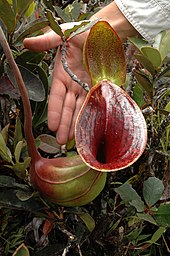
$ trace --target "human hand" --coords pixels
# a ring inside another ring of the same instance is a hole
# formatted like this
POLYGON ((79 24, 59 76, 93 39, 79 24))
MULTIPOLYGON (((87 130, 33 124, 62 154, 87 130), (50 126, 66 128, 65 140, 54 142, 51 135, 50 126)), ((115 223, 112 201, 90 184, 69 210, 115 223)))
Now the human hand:
MULTIPOLYGON (((78 113, 85 99, 86 93, 77 83, 73 81, 70 77, 64 70, 61 61, 61 52, 62 51, 58 50, 55 63, 53 74, 52 85, 49 99, 48 110, 48 124, 49 128, 56 133, 56 139, 59 144, 65 144, 66 142, 74 137, 74 131, 75 121, 78 113)), ((118 8, 114 1, 108 5, 103 8, 92 16, 91 19, 101 18, 109 22, 112 27, 118 34, 122 41, 126 40, 128 36, 134 36, 138 34, 138 33, 121 12, 118 8)), ((72 71, 81 81, 86 83, 90 85, 90 79, 84 68, 82 59, 82 55, 83 45, 86 38, 88 34, 88 30, 70 40, 67 46, 67 58, 68 66, 72 71)), ((58 46, 62 44, 61 39, 55 32, 51 31, 50 32, 38 37, 25 39, 24 42, 25 47, 37 51, 41 51, 50 49, 58 46)), ((61 25, 62 29, 64 30, 69 28, 76 23, 72 22, 70 23, 66 23, 61 25)))
MULTIPOLYGON (((48 107, 48 126, 50 130, 56 132, 56 139, 59 144, 65 144, 69 140, 74 139, 74 129, 76 118, 86 96, 86 92, 80 85, 73 81, 71 77, 65 71, 61 62, 61 51, 58 47, 53 73, 52 84, 49 100, 48 107)), ((83 82, 90 84, 90 79, 85 69, 83 64, 82 55, 83 45, 88 32, 84 32, 84 33, 77 36, 70 40, 67 45, 67 49, 66 53, 67 61, 69 67, 74 74, 83 82)), ((61 39, 55 32, 51 31, 47 33, 38 37, 28 38, 24 40, 24 45, 25 47, 35 51, 42 51, 50 49, 61 45, 62 43, 61 39)), ((69 25, 68 23, 66 24, 62 24, 62 29, 68 29, 69 25)))

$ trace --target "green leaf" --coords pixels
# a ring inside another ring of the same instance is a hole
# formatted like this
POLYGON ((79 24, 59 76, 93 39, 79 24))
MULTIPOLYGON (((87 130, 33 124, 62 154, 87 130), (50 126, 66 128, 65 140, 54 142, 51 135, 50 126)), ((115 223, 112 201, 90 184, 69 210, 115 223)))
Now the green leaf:
MULTIPOLYGON (((22 66, 18 65, 19 68, 24 81, 26 87, 28 91, 29 100, 30 99, 34 101, 39 102, 40 102, 44 100, 45 98, 45 90, 41 80, 40 80, 38 76, 37 76, 32 72, 26 68, 22 66)), ((17 87, 15 78, 9 66, 6 66, 6 71, 10 79, 16 86, 17 87)))
POLYGON ((62 20, 64 22, 70 22, 71 20, 71 18, 69 14, 68 15, 68 11, 67 13, 65 9, 63 10, 58 6, 54 6, 54 8, 57 14, 62 20))
POLYGON ((156 72, 154 67, 151 61, 145 56, 141 54, 134 54, 135 57, 145 69, 146 69, 153 75, 155 75, 156 72))
POLYGON ((134 73, 135 76, 139 84, 143 89, 144 87, 144 89, 149 97, 152 98, 153 92, 153 86, 148 77, 148 76, 141 72, 136 70, 134 73))
POLYGON ((17 198, 22 201, 26 201, 32 198, 33 194, 33 192, 29 190, 18 190, 16 193, 17 198))
POLYGON ((10 208, 10 209, 25 210, 31 212, 36 212, 41 210, 45 208, 45 207, 41 202, 36 199, 33 198, 33 197, 26 201, 20 201, 16 195, 16 194, 18 190, 10 189, 5 189, 4 191, 0 191, 0 203, 1 207, 10 208))
POLYGON ((89 231, 90 232, 92 232, 94 230, 95 226, 95 221, 94 220, 89 213, 79 213, 77 214, 80 218, 85 224, 89 231))
POLYGON ((9 33, 11 34, 12 33, 15 31, 16 23, 15 15, 12 9, 10 4, 9 4, 7 0, 0 0, 0 20, 2 21, 8 32, 9 33))
POLYGON ((143 89, 138 83, 134 86, 133 91, 133 98, 135 102, 136 102, 139 107, 141 107, 145 104, 143 92, 143 89))
POLYGON ((30 17, 34 11, 35 7, 35 3, 33 1, 29 6, 24 15, 25 15, 26 18, 30 17))
POLYGON ((156 222, 160 225, 164 227, 170 227, 170 204, 163 204, 158 207, 158 211, 156 212, 154 216, 156 220, 156 222))
POLYGON ((17 162, 11 167, 17 176, 21 179, 25 179, 26 175, 26 170, 28 167, 30 163, 31 159, 32 158, 28 157, 23 161, 25 162, 17 162))
POLYGON ((19 117, 20 116, 17 116, 15 125, 14 138, 14 150, 18 142, 23 140, 22 129, 21 121, 19 117))
POLYGON ((12 256, 29 256, 30 255, 29 252, 28 248, 22 243, 16 250, 13 254, 12 256))
POLYGON ((144 207, 144 202, 142 201, 140 196, 137 193, 132 187, 130 184, 126 184, 126 183, 124 184, 119 187, 115 189, 114 189, 120 196, 125 203, 128 203, 136 208, 137 211, 140 212, 144 211, 145 205, 144 207))
POLYGON ((14 153, 16 162, 19 162, 20 157, 22 148, 23 146, 23 141, 19 141, 16 146, 15 149, 14 153))
POLYGON ((152 224, 157 225, 156 221, 155 220, 151 215, 147 213, 148 214, 142 213, 137 213, 137 216, 141 219, 146 221, 152 224))
POLYGON ((141 48, 148 45, 148 43, 145 39, 137 37, 129 37, 129 41, 140 51, 141 51, 141 48))
POLYGON ((15 179, 13 177, 2 175, 0 175, 0 187, 3 188, 3 187, 6 188, 4 187, 9 188, 19 188, 24 190, 28 187, 25 185, 17 183, 15 179))
POLYGON ((12 157, 11 153, 9 149, 6 145, 5 141, 1 133, 0 134, 0 155, 2 158, 3 159, 8 162, 12 163, 12 157))
POLYGON ((52 30, 55 30, 53 31, 59 35, 59 36, 63 37, 64 35, 62 31, 60 26, 59 26, 58 22, 54 17, 52 11, 47 9, 46 12, 46 16, 50 24, 49 24, 52 30))
POLYGON ((159 227, 156 231, 151 238, 150 242, 152 243, 156 243, 164 233, 165 233, 166 229, 165 227, 159 227))
POLYGON ((143 196, 146 203, 149 207, 153 206, 161 197, 164 190, 164 186, 161 180, 155 177, 151 177, 144 181, 143 190, 143 196))
POLYGON ((44 101, 40 102, 36 102, 36 107, 33 114, 33 126, 34 128, 37 127, 43 123, 47 120, 47 116, 48 102, 49 88, 49 84, 47 74, 43 68, 39 65, 37 65, 30 63, 28 66, 29 68, 34 70, 35 69, 37 73, 43 84, 45 92, 45 97, 44 101))
MULTIPOLYGON (((14 44, 18 44, 19 42, 23 41, 23 39, 29 36, 34 35, 41 33, 43 32, 40 30, 48 26, 49 24, 49 20, 48 22, 47 18, 43 17, 38 19, 37 19, 30 22, 24 26, 24 30, 22 32, 18 33, 16 31, 15 36, 14 44)), ((35 55, 35 52, 34 53, 35 55)))
POLYGON ((164 60, 167 55, 170 51, 170 43, 169 45, 170 37, 170 30, 166 30, 166 31, 161 32, 156 36, 155 41, 153 45, 153 47, 154 47, 159 50, 161 57, 162 61, 164 60))
POLYGON ((1 131, 2 132, 0 132, 3 137, 3 138, 6 144, 8 140, 9 135, 8 137, 8 132, 10 124, 9 126, 9 124, 5 126, 1 131))
POLYGON ((165 110, 169 112, 170 112, 170 100, 165 107, 165 110))
POLYGON ((75 24, 73 28, 65 30, 64 33, 65 37, 69 39, 69 40, 75 36, 84 32, 90 29, 99 19, 95 19, 97 20, 89 21, 84 21, 78 22, 80 23, 76 25, 75 24))
POLYGON ((159 74, 157 78, 159 82, 159 79, 166 77, 170 77, 170 67, 168 66, 169 67, 165 67, 159 74))
POLYGON ((39 149, 40 149, 45 152, 49 154, 55 154, 59 153, 61 149, 61 145, 57 144, 56 142, 56 138, 53 136, 46 134, 42 134, 37 137, 40 141, 39 149))
POLYGON ((65 11, 67 15, 68 12, 68 16, 69 14, 71 20, 69 21, 76 21, 80 15, 81 11, 81 7, 80 3, 77 2, 79 1, 74 1, 73 3, 66 6, 65 11))
POLYGON ((141 48, 141 51, 144 55, 152 64, 156 69, 160 67, 162 63, 160 52, 156 49, 150 46, 145 46, 141 48))
POLYGON ((28 50, 24 50, 20 52, 19 52, 16 57, 16 60, 17 64, 23 66, 27 68, 31 71, 33 71, 39 68, 39 67, 42 68, 38 65, 37 67, 37 64, 41 64, 41 62, 43 59, 45 55, 45 53, 43 52, 35 52, 28 50))
POLYGON ((26 11, 29 7, 33 1, 34 0, 17 0, 16 13, 17 19, 19 19, 26 11))

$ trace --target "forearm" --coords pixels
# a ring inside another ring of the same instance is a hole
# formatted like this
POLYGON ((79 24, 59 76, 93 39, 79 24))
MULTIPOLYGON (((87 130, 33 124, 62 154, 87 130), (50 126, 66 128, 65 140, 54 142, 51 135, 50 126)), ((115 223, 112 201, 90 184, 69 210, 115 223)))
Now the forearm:
POLYGON ((127 39, 127 37, 135 36, 139 34, 138 33, 128 20, 125 17, 114 2, 111 3, 92 16, 91 19, 100 18, 109 22, 109 23, 118 34, 121 39, 123 41, 127 39))

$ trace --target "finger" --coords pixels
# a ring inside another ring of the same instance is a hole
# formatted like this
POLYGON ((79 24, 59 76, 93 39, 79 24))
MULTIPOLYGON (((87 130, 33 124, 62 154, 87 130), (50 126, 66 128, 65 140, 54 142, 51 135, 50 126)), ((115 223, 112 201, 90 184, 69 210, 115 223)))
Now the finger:
POLYGON ((48 105, 48 126, 51 131, 57 131, 60 121, 62 113, 62 110, 65 98, 66 92, 66 88, 65 83, 66 83, 62 78, 66 76, 63 73, 63 68, 61 62, 60 50, 59 52, 58 50, 56 57, 55 65, 54 66, 52 83, 48 105))
POLYGON ((72 119, 76 104, 76 98, 74 93, 68 91, 66 94, 65 100, 64 102, 63 109, 60 122, 59 127, 57 131, 56 138, 58 143, 61 144, 66 144, 68 139, 70 128, 72 121, 72 119))
POLYGON ((49 31, 51 32, 47 32, 46 34, 35 37, 28 38, 24 39, 23 43, 25 47, 34 51, 41 51, 48 50, 55 47, 59 46, 61 43, 61 37, 57 35, 54 31, 49 31))
POLYGON ((86 96, 86 93, 84 92, 85 93, 77 98, 75 110, 72 118, 72 122, 70 128, 69 136, 68 139, 71 140, 74 138, 75 132, 75 123, 79 112, 82 106, 86 96))
POLYGON ((57 130, 60 123, 61 116, 62 112, 63 104, 65 97, 66 94, 66 90, 65 86, 60 85, 60 83, 59 81, 53 90, 51 89, 48 105, 48 126, 50 130, 55 132, 57 130))

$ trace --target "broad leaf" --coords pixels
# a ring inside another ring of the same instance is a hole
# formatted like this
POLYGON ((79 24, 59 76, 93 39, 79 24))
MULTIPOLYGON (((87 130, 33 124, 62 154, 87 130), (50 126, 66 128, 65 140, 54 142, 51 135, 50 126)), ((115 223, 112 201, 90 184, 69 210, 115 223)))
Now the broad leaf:
POLYGON ((17 183, 15 179, 13 177, 2 175, 0 175, 0 187, 3 188, 3 187, 6 188, 4 187, 9 188, 19 188, 23 190, 25 190, 29 188, 25 185, 17 183))
POLYGON ((148 46, 149 44, 146 40, 140 37, 130 37, 129 40, 140 52, 141 50, 141 48, 145 46, 148 46))
POLYGON ((15 15, 12 9, 10 4, 9 4, 7 0, 0 0, 0 20, 2 21, 8 32, 9 33, 13 33, 15 29, 16 25, 16 22, 15 15))
POLYGON ((80 218, 85 224, 87 228, 89 231, 90 232, 92 232, 94 230, 95 226, 95 221, 94 220, 89 213, 77 213, 77 214, 80 218))
POLYGON ((6 189, 6 190, 0 192, 0 205, 3 207, 7 208, 20 210, 24 210, 32 212, 36 212, 41 210, 45 208, 43 204, 37 200, 33 198, 28 199, 30 200, 24 201, 19 200, 17 196, 16 197, 17 190, 10 189, 6 189))
POLYGON ((23 140, 22 130, 22 126, 21 121, 19 117, 18 118, 17 116, 15 125, 14 138, 14 149, 18 143, 18 142, 23 140))
POLYGON ((145 149, 147 137, 147 130, 145 120, 141 111, 135 102, 130 97, 127 93, 118 86, 106 80, 102 80, 99 84, 91 88, 81 109, 77 118, 75 130, 75 136, 77 149, 81 157, 85 163, 93 168, 93 169, 101 171, 116 171, 128 167, 138 159, 145 149))
POLYGON ((12 157, 11 153, 9 149, 6 145, 5 141, 1 133, 0 134, 0 155, 2 158, 3 159, 8 162, 11 162, 12 164, 12 157))
POLYGON ((153 75, 155 75, 156 72, 154 67, 150 60, 148 58, 141 54, 136 54, 134 55, 135 57, 145 69, 146 69, 153 75))
POLYGON ((63 10, 58 6, 54 6, 54 9, 59 17, 61 18, 63 22, 70 22, 71 20, 70 15, 68 15, 68 12, 67 14, 65 9, 63 10))
POLYGON ((144 182, 143 189, 143 196, 146 203, 149 207, 153 206, 161 197, 163 193, 164 189, 164 186, 161 180, 155 177, 150 177, 144 182))
POLYGON ((16 162, 19 162, 20 157, 22 148, 23 146, 23 141, 19 141, 16 146, 15 149, 14 153, 16 162))
POLYGON ((74 27, 70 29, 65 30, 64 34, 67 39, 68 37, 68 41, 69 40, 75 36, 84 32, 91 28, 98 20, 97 18, 97 20, 89 21, 83 21, 79 22, 79 24, 74 25, 74 27))
POLYGON ((28 248, 23 244, 21 244, 16 250, 13 254, 12 256, 29 256, 30 255, 29 252, 28 248))
POLYGON ((17 18, 17 19, 21 18, 19 17, 22 16, 26 11, 29 7, 33 1, 34 0, 17 0, 16 12, 17 18))
POLYGON ((35 5, 34 0, 29 6, 24 15, 27 19, 29 17, 33 14, 35 7, 35 5))
MULTIPOLYGON (((23 41, 23 39, 33 34, 34 36, 37 32, 38 35, 38 33, 42 33, 42 31, 41 30, 49 25, 49 21, 44 17, 37 19, 32 21, 24 26, 24 30, 18 34, 16 31, 15 35, 15 39, 14 44, 16 44, 22 41, 23 41)), ((35 55, 35 52, 34 53, 35 55)))
POLYGON ((108 23, 104 21, 98 21, 91 29, 87 39, 85 43, 84 52, 84 58, 87 69, 90 75, 92 81, 92 85, 96 84, 103 79, 107 79, 120 86, 125 82, 126 76, 126 66, 124 52, 122 44, 119 38, 116 33, 108 23))
POLYGON ((141 219, 146 221, 155 225, 157 224, 154 218, 148 213, 147 214, 143 213, 137 213, 137 216, 141 219))
POLYGON ((1 76, 0 79, 0 95, 4 95, 4 94, 9 96, 10 98, 15 99, 19 99, 20 96, 19 95, 18 91, 11 82, 8 77, 4 75, 5 76, 1 76))
POLYGON ((166 104, 165 109, 166 111, 170 112, 170 101, 166 104))
POLYGON ((54 32, 58 34, 58 35, 62 37, 63 36, 64 36, 63 32, 62 32, 61 28, 58 23, 58 22, 54 16, 53 15, 52 11, 51 11, 47 9, 46 12, 46 16, 50 24, 51 29, 55 31, 54 32))
MULTIPOLYGON (((45 92, 44 87, 40 79, 32 72, 26 68, 22 66, 18 65, 19 68, 24 81, 26 87, 28 91, 29 99, 33 100, 34 101, 40 102, 44 100, 45 98, 45 92)), ((15 85, 17 89, 16 81, 11 69, 10 70, 9 66, 6 66, 6 69, 8 76, 13 84, 15 84, 15 85)))
POLYGON ((124 184, 119 187, 115 189, 116 193, 118 193, 122 199, 125 203, 128 203, 136 208, 137 211, 140 212, 144 211, 144 203, 141 199, 141 198, 137 193, 132 187, 130 184, 126 184, 126 183, 124 184))
POLYGON ((61 149, 61 145, 57 144, 56 142, 56 138, 53 136, 46 134, 42 134, 38 136, 38 138, 40 141, 39 149, 40 149, 45 152, 49 154, 55 154, 59 153, 61 149))
POLYGON ((133 89, 133 99, 137 104, 140 108, 141 107, 145 104, 144 97, 143 98, 144 94, 143 89, 137 82, 133 89))
POLYGON ((156 243, 165 232, 166 231, 165 227, 159 227, 156 231, 151 238, 150 242, 152 243, 156 243))
POLYGON ((150 62, 151 62, 154 67, 155 68, 159 68, 162 63, 160 52, 156 49, 150 46, 146 46, 141 48, 141 52, 143 53, 145 57, 147 57, 150 62))
POLYGON ((10 124, 6 125, 0 132, 0 133, 2 136, 4 140, 4 141, 6 145, 9 138, 9 130, 10 124))
POLYGON ((170 204, 163 204, 158 207, 158 211, 156 212, 154 216, 156 220, 157 223, 162 226, 166 227, 170 227, 170 204))
POLYGON ((141 72, 136 70, 134 73, 135 76, 139 84, 146 92, 149 97, 152 98, 153 94, 153 86, 148 77, 148 76, 141 72))
POLYGON ((164 31, 160 33, 156 36, 155 41, 153 46, 157 49, 159 50, 161 57, 162 61, 164 60, 167 55, 170 51, 170 43, 169 45, 170 37, 170 30, 166 30, 168 31, 164 31))

